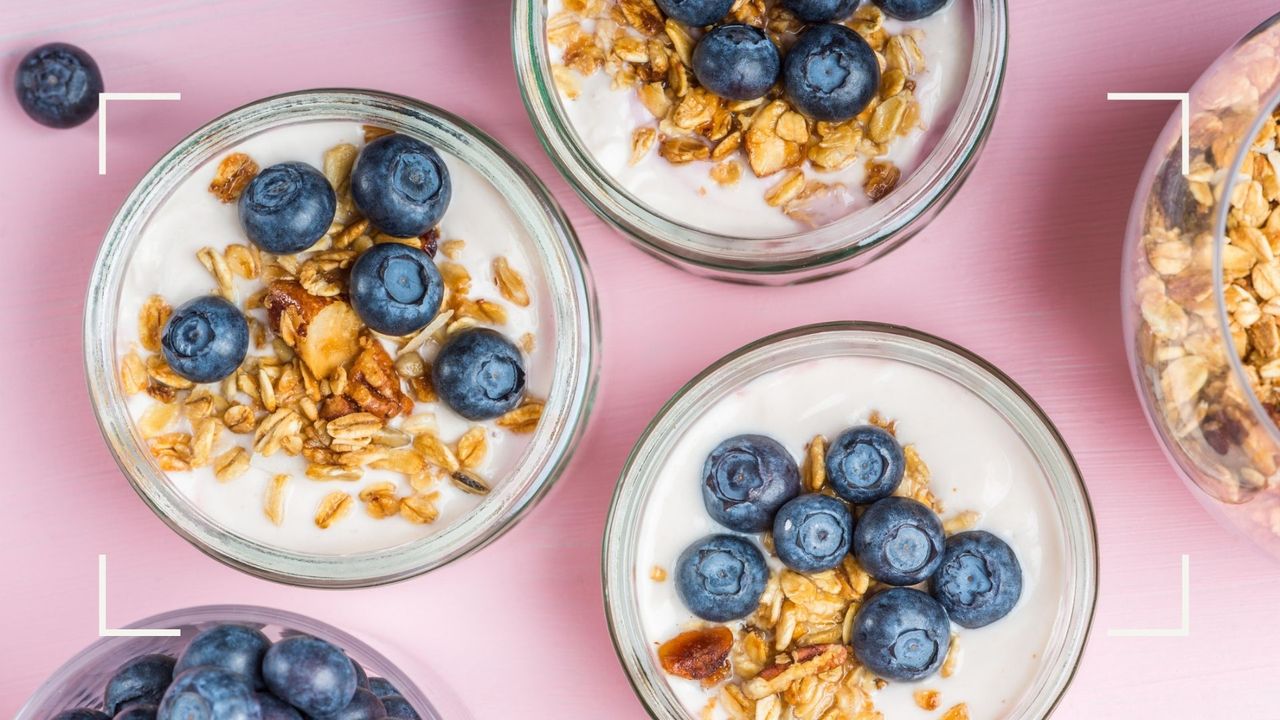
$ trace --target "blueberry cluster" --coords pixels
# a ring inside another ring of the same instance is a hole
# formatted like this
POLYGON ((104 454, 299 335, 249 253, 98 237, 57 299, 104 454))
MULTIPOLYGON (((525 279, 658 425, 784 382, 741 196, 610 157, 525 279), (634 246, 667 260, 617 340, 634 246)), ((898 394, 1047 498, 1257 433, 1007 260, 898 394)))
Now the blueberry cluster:
MULTIPOLYGON (((917 681, 939 671, 951 643, 951 621, 965 628, 983 627, 1009 614, 1022 593, 1021 567, 1011 548, 996 536, 982 531, 962 532, 946 538, 941 520, 926 504, 894 495, 905 475, 906 463, 902 447, 891 433, 873 425, 848 428, 831 443, 823 464, 831 494, 802 493, 798 463, 778 441, 763 435, 739 435, 723 441, 707 457, 700 482, 704 504, 712 519, 736 533, 772 532, 773 550, 786 567, 804 574, 834 569, 850 554, 882 588, 866 601, 855 615, 851 643, 857 660, 883 678, 902 681, 917 681)), ((724 533, 707 536, 691 544, 676 561, 676 590, 689 610, 706 621, 725 622, 746 617, 756 610, 770 574, 764 553, 745 535, 724 533)))
MULTIPOLYGON (((692 53, 692 70, 701 86, 727 100, 744 101, 763 97, 781 80, 783 94, 797 110, 816 120, 840 122, 855 117, 865 109, 879 90, 880 66, 873 48, 857 33, 840 23, 854 13, 862 0, 782 0, 782 4, 799 19, 809 24, 783 58, 780 49, 761 29, 742 23, 722 23, 734 3, 730 0, 657 0, 657 4, 668 17, 690 26, 708 27, 692 53)), ((873 0, 888 16, 913 22, 933 14, 945 6, 948 0, 873 0)))
POLYGON ((228 624, 215 626, 197 634, 178 659, 159 654, 142 655, 125 663, 111 677, 104 691, 103 710, 80 708, 60 712, 52 720, 304 720, 421 720, 419 715, 388 680, 368 677, 362 667, 338 647, 326 641, 305 635, 290 636, 273 644, 263 633, 252 627, 228 624))

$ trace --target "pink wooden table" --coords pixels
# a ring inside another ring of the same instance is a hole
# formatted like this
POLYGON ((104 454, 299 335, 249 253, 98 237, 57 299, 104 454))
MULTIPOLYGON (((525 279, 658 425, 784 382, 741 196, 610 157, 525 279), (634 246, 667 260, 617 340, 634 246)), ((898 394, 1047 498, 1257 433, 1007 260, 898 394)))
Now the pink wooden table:
POLYGON ((477 719, 643 718, 607 638, 599 586, 599 539, 613 482, 635 437, 664 400, 697 370, 743 342, 798 324, 855 317, 907 324, 960 342, 1004 368, 1042 403, 1074 449, 1092 493, 1100 527, 1102 596, 1084 665, 1058 716, 1070 718, 1280 718, 1274 687, 1280 672, 1280 572, 1212 522, 1167 466, 1137 405, 1122 351, 1118 284, 1122 229, 1139 170, 1171 106, 1104 102, 1107 91, 1183 91, 1221 50, 1276 9, 1274 0, 1013 1, 1011 63, 1001 113, 984 155, 966 188, 933 226, 905 248, 867 270, 817 285, 771 291, 704 282, 650 260, 595 218, 562 182, 536 142, 519 99, 512 69, 507 0, 119 0, 4 1, 0 6, 0 171, 5 179, 0 198, 0 473, 0 716, 11 717, 46 675, 96 636, 96 557, 111 556, 111 623, 192 604, 239 602, 287 607, 342 626, 376 644, 411 674, 429 666, 464 699, 477 719), (507 143, 546 180, 569 212, 591 257, 604 317, 605 361, 596 421, 561 484, 521 526, 481 554, 424 578, 383 589, 338 593, 287 588, 247 577, 208 560, 164 527, 130 490, 101 441, 88 404, 81 368, 80 327, 84 290, 99 241, 115 209, 150 163, 187 132, 233 106, 276 92, 344 84, 411 94, 452 109, 507 143), (182 92, 181 103, 124 103, 112 108, 109 175, 97 176, 95 126, 55 133, 24 118, 8 88, 14 65, 27 48, 51 39, 80 43, 98 57, 111 91, 182 92), (1179 556, 1192 555, 1191 637, 1129 640, 1106 636, 1109 628, 1175 627, 1179 620, 1179 556))

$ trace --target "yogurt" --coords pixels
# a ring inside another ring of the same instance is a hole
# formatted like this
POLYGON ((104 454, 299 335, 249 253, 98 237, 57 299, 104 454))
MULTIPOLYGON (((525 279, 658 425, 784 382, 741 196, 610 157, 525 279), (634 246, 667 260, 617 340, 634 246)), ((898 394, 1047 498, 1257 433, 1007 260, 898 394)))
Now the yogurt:
MULTIPOLYGON (((766 434, 784 444, 801 464, 806 444, 818 433, 830 439, 849 427, 866 423, 874 411, 897 422, 897 437, 905 445, 913 445, 932 473, 930 488, 944 506, 943 521, 967 510, 981 513, 974 528, 989 531, 1009 543, 1021 563, 1025 589, 1012 613, 983 629, 952 628, 959 633, 958 664, 949 679, 938 674, 917 683, 890 683, 872 697, 886 720, 933 718, 942 710, 964 702, 973 718, 1007 718, 1034 685, 1069 591, 1065 535, 1046 476, 1025 442, 994 409, 966 388, 941 375, 907 363, 869 357, 832 357, 803 362, 757 376, 713 405, 684 432, 661 467, 640 522, 636 572, 637 602, 645 635, 656 646, 683 631, 705 625, 684 607, 672 578, 657 582, 649 576, 655 566, 673 572, 676 559, 686 546, 704 535, 727 531, 712 520, 704 509, 699 479, 706 456, 725 438, 744 433, 766 434), (929 713, 916 705, 912 694, 920 689, 940 691, 940 709, 929 713)), ((698 718, 717 689, 663 674, 691 718, 698 718)), ((711 717, 729 717, 717 706, 711 717)), ((775 572, 782 566, 770 555, 775 572)))
MULTIPOLYGON (((168 473, 169 481, 212 522, 237 535, 286 551, 329 555, 360 553, 396 546, 445 529, 475 508, 484 498, 463 492, 445 479, 436 483, 438 519, 429 524, 413 524, 397 516, 379 519, 368 515, 356 496, 362 488, 378 482, 395 482, 400 496, 412 494, 404 474, 367 468, 359 481, 317 481, 306 477, 307 460, 280 451, 268 457, 252 454, 248 471, 227 483, 218 483, 210 466, 168 473), (354 505, 343 518, 323 530, 312 520, 323 498, 337 489, 351 494, 354 505), (276 526, 266 515, 263 503, 272 480, 277 474, 289 474, 282 525, 276 526)), ((235 203, 223 204, 207 189, 223 156, 231 151, 247 153, 262 168, 285 161, 303 161, 320 169, 325 151, 341 143, 364 145, 362 125, 349 122, 313 122, 276 127, 252 137, 201 166, 179 184, 149 220, 141 234, 123 278, 116 343, 120 355, 138 349, 140 307, 150 296, 159 294, 173 306, 216 290, 215 280, 195 256, 206 245, 221 253, 229 243, 250 244, 240 227, 235 203)), ((453 186, 452 202, 439 226, 441 244, 456 238, 466 243, 455 261, 471 271, 471 297, 500 301, 509 319, 496 328, 515 343, 528 333, 534 340, 534 350, 526 353, 527 397, 545 398, 551 383, 552 354, 554 321, 549 314, 546 285, 538 272, 532 239, 495 187, 481 174, 442 150, 453 186), (503 302, 490 268, 497 257, 505 257, 524 277, 531 300, 527 308, 503 302)), ((474 423, 455 414, 442 403, 417 404, 412 413, 433 413, 439 437, 450 444, 475 424, 484 426, 489 451, 475 472, 494 487, 518 465, 528 446, 529 435, 516 435, 492 422, 474 423)), ((251 451, 252 435, 237 435, 222 429, 214 456, 237 444, 251 451)), ((129 398, 129 411, 136 422, 156 400, 142 392, 129 398)), ((262 280, 237 280, 237 305, 265 285, 262 280)), ((169 431, 192 432, 189 423, 182 418, 169 431)), ((271 353, 270 348, 256 348, 251 341, 250 356, 271 353)), ((429 341, 423 351, 429 362, 437 347, 429 341)), ((266 313, 257 309, 248 315, 265 324, 266 313)), ((395 344, 386 342, 386 349, 395 357, 395 344)), ((402 416, 387 423, 397 428, 402 416)))
MULTIPOLYGON (((812 224, 793 218, 765 202, 765 193, 783 180, 786 170, 759 179, 751 172, 743 157, 737 157, 743 170, 737 183, 721 186, 709 175, 714 163, 702 160, 675 166, 652 151, 632 165, 632 131, 657 124, 631 87, 613 89, 608 72, 600 71, 584 78, 577 76, 579 93, 573 100, 561 92, 561 105, 580 141, 598 164, 617 184, 657 214, 703 231, 744 238, 778 237, 811 229, 812 224)), ((973 5, 965 0, 955 0, 947 7, 924 20, 908 23, 886 18, 884 26, 890 36, 913 32, 925 58, 926 70, 913 78, 916 83, 915 96, 920 106, 920 126, 906 136, 892 140, 887 154, 875 159, 890 162, 901 171, 903 181, 922 164, 949 126, 962 97, 971 65, 974 31, 973 5)), ((872 204, 862 188, 866 173, 866 157, 861 157, 840 171, 823 172, 806 163, 802 166, 808 178, 846 186, 839 216, 824 218, 828 223, 872 204)), ((565 0, 548 0, 549 18, 565 9, 565 0)), ((564 50, 548 44, 552 63, 560 63, 564 50)), ((583 25, 594 30, 594 22, 583 25)))

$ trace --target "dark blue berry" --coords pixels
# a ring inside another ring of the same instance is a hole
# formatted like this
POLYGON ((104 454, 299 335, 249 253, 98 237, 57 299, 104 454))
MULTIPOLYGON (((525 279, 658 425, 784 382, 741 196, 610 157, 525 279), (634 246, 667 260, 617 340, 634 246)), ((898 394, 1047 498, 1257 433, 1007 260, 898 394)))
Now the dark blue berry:
POLYGON ((913 585, 924 581, 935 572, 941 563, 945 541, 942 523, 934 512, 923 504, 909 498, 891 497, 879 501, 872 505, 859 517, 854 534, 854 553, 860 565, 875 579, 885 584, 897 586, 913 585))
POLYGON ((733 100, 748 100, 763 97, 776 82, 780 71, 781 61, 777 46, 759 29, 742 23, 717 26, 702 37, 692 54, 692 70, 703 87, 721 97, 733 100))
POLYGON ((158 720, 260 720, 261 714, 252 686, 244 676, 218 668, 205 666, 190 669, 177 675, 163 697, 157 712, 158 720))
POLYGON ((863 111, 878 92, 880 80, 879 62, 874 51, 859 34, 840 24, 821 24, 812 26, 801 34, 787 54, 783 66, 783 81, 785 93, 793 106, 814 120, 841 122, 853 118, 863 111))
POLYGON ((336 194, 326 177, 310 165, 300 162, 286 162, 266 168, 252 180, 238 201, 239 219, 245 234, 262 249, 275 254, 291 254, 307 250, 327 232, 334 219, 336 208, 336 194))
POLYGON ((910 588, 893 588, 876 594, 864 603, 855 616, 851 642, 855 655, 863 665, 883 679, 908 682, 920 680, 937 672, 944 661, 950 646, 950 623, 943 607, 926 593, 910 588))
POLYGON ((262 660, 271 642, 261 631, 249 627, 229 624, 216 626, 203 631, 194 638, 180 657, 175 672, 179 673, 192 667, 205 666, 218 667, 241 675, 248 679, 255 689, 261 690, 264 686, 261 670, 262 660))
POLYGON ((833 441, 826 455, 825 465, 829 482, 837 494, 855 504, 868 504, 892 495, 901 482, 905 471, 905 461, 902 448, 893 436, 881 428, 868 425, 848 429, 833 441))
POLYGON ((733 6, 734 0, 656 0, 657 4, 665 15, 683 24, 700 27, 717 23, 725 17, 733 6))
POLYGON ((744 533, 764 532, 772 527, 774 515, 781 506, 800 493, 799 469, 794 459, 782 445, 772 438, 759 435, 740 435, 724 441, 712 451, 704 463, 702 489, 704 504, 712 518, 726 527, 744 533))
POLYGON ((206 383, 221 380, 235 371, 243 361, 248 349, 248 326, 244 316, 236 306, 223 298, 211 295, 193 299, 178 307, 171 315, 163 329, 161 340, 163 355, 169 366, 182 377, 197 383, 206 383))
POLYGON ((769 576, 769 570, 762 554, 752 542, 740 536, 721 534, 705 537, 689 546, 678 558, 676 572, 677 591, 688 609, 702 619, 714 622, 724 622, 745 617, 756 609, 769 576))
POLYGON ((444 402, 458 414, 470 420, 484 420, 498 417, 515 408, 523 398, 526 382, 526 374, 520 350, 498 332, 484 328, 476 328, 458 333, 445 342, 436 357, 432 367, 432 377, 434 388, 444 402))
POLYGON ((1006 616, 1017 603, 1022 591, 1022 574, 1019 561, 1009 545, 996 536, 984 531, 970 531, 956 534, 947 539, 942 563, 930 581, 930 591, 946 610, 953 621, 966 628, 976 628, 988 625, 1006 616))
POLYGON ((121 709, 111 720, 156 720, 158 712, 157 706, 153 704, 131 704, 121 709))
POLYGON ((155 705, 162 698, 174 675, 175 661, 169 656, 158 654, 149 654, 136 657, 122 665, 108 681, 104 694, 104 708, 107 714, 114 715, 127 705, 137 703, 155 705))
POLYGON ((82 124, 96 113, 99 103, 99 95, 104 89, 102 76, 96 63, 90 55, 80 48, 66 43, 50 43, 31 50, 19 63, 15 75, 15 88, 21 107, 36 122, 55 128, 69 128, 82 124))
POLYGON ((397 336, 409 334, 427 325, 437 315, 443 298, 444 284, 440 272, 430 257, 423 251, 407 245, 390 242, 372 246, 359 257, 351 268, 348 287, 352 306, 367 326, 380 333, 397 336))
POLYGON ((378 677, 370 677, 368 688, 377 696, 384 699, 389 696, 400 695, 399 690, 395 688, 393 684, 384 678, 378 677))
POLYGON ((417 237, 434 227, 444 215, 451 198, 451 183, 448 169, 440 155, 433 148, 418 140, 399 133, 378 138, 364 147, 354 164, 351 177, 352 199, 368 220, 381 231, 396 237, 417 237))
POLYGON ((799 572, 817 572, 837 567, 850 550, 853 537, 853 517, 847 505, 840 500, 826 495, 809 494, 798 496, 784 505, 777 513, 773 526, 774 551, 788 567, 799 572))
POLYGON ((111 717, 100 711, 86 708, 80 708, 63 711, 54 716, 51 720, 112 720, 111 717))
POLYGON ((261 720, 303 720, 298 711, 283 701, 268 692, 260 692, 256 694, 261 713, 261 720))
POLYGON ((356 673, 357 684, 357 688, 370 689, 370 680, 366 672, 360 663, 353 659, 349 658, 356 673))
POLYGON ((356 672, 351 662, 341 649, 323 640, 306 636, 296 636, 279 641, 268 650, 263 663, 263 673, 267 686, 274 695, 311 716, 332 714, 344 708, 351 700, 357 688, 356 672))
POLYGON ((402 697, 398 695, 391 695, 382 698, 383 703, 387 713, 388 718, 393 718, 396 720, 421 720, 420 716, 412 706, 402 697))
POLYGON ((937 12, 947 4, 948 0, 874 0, 875 4, 891 17, 901 20, 912 21, 925 18, 937 12))
POLYGON ((859 5, 862 0, 783 0, 782 5, 798 18, 806 22, 815 23, 838 21, 849 17, 859 5))
POLYGON ((388 716, 382 701, 370 691, 363 688, 357 688, 350 702, 342 709, 335 713, 326 715, 312 715, 313 720, 384 720, 388 716))

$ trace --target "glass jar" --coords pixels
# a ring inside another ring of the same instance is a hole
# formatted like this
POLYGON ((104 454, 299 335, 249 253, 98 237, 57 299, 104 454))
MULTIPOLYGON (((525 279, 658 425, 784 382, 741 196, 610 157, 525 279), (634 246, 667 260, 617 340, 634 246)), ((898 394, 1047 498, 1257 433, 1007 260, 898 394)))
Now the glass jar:
POLYGON ((1275 556, 1280 558, 1280 406, 1275 381, 1280 355, 1280 289, 1272 284, 1280 275, 1276 254, 1280 218, 1280 152, 1276 151, 1277 106, 1280 102, 1280 14, 1268 20, 1222 55, 1197 82, 1189 94, 1189 140, 1183 148, 1181 112, 1176 112, 1158 140, 1143 173, 1129 219, 1123 267, 1123 302, 1126 345, 1138 392, 1153 429, 1180 475, 1219 520, 1237 529, 1275 556), (1185 151, 1189 172, 1182 172, 1185 151))
POLYGON ((292 612, 255 606, 220 605, 195 607, 163 613, 134 623, 128 628, 175 628, 181 631, 180 637, 112 637, 100 639, 72 658, 50 676, 19 711, 15 720, 47 720, 63 710, 86 707, 102 709, 104 688, 116 670, 126 662, 141 655, 155 653, 178 657, 193 637, 204 629, 223 623, 241 624, 259 629, 273 641, 297 634, 305 634, 325 640, 341 648, 372 677, 386 678, 425 720, 466 719, 471 715, 439 684, 426 685, 426 694, 417 683, 369 645, 333 626, 292 612))
POLYGON ((518 0, 514 3, 513 48, 518 80, 529 116, 552 160, 576 191, 597 214, 646 251, 675 266, 705 277, 759 284, 780 285, 825 278, 858 268, 888 253, 921 231, 957 192, 971 170, 992 126, 1004 77, 1008 46, 1007 7, 1005 0, 955 0, 973 4, 973 52, 962 95, 948 128, 925 159, 884 199, 820 227, 776 237, 744 238, 703 230, 679 218, 664 216, 627 189, 603 168, 576 132, 554 83, 546 36, 547 0, 518 0))
POLYGON ((386 583, 423 573, 480 548, 500 536, 540 499, 565 469, 586 426, 595 391, 599 359, 598 320, 594 292, 582 249, 566 217, 544 186, 525 165, 488 136, 456 116, 409 98, 371 91, 338 89, 291 93, 254 102, 210 122, 179 143, 148 172, 126 200, 107 233, 90 280, 84 326, 85 363, 92 403, 104 436, 122 470, 140 496, 170 527, 210 556, 255 575, 290 584, 329 587, 353 587, 386 583), (428 536, 388 548, 348 554, 305 553, 273 547, 224 528, 185 496, 156 464, 129 413, 122 387, 117 331, 124 278, 145 226, 165 200, 193 171, 258 133, 290 124, 339 120, 374 125, 417 137, 470 166, 502 194, 529 241, 524 252, 537 267, 544 289, 540 351, 550 355, 550 388, 541 420, 509 477, 495 479, 493 490, 467 515, 428 536))
MULTIPOLYGON (((652 566, 642 560, 640 546, 646 517, 668 517, 675 503, 686 500, 702 511, 697 489, 678 495, 658 490, 658 479, 669 457, 700 457, 681 444, 701 418, 726 399, 741 400, 744 386, 766 374, 796 365, 834 358, 864 358, 886 360, 929 371, 956 384, 957 390, 994 410, 994 416, 1026 449, 1046 485, 1033 491, 1040 508, 1033 521, 1020 516, 1033 510, 1014 509, 1014 514, 1035 527, 1056 525, 1054 560, 1060 564, 1059 570, 1048 569, 1049 559, 1041 564, 1042 571, 1064 579, 1064 592, 1036 606, 1053 609, 1052 629, 1030 685, 1010 705, 1006 720, 1039 720, 1050 715, 1076 672, 1092 621, 1097 592, 1096 530, 1087 492, 1073 458, 1054 426, 1029 396, 994 366, 954 344, 907 328, 866 322, 840 322, 796 328, 756 341, 719 360, 680 389, 662 409, 639 438, 625 466, 613 498, 604 538, 603 573, 606 612, 616 651, 639 698, 653 717, 663 720, 697 720, 698 710, 688 710, 656 659, 656 638, 646 634, 639 583, 674 583, 674 571, 651 578, 652 566)), ((661 614, 680 604, 677 594, 667 589, 649 596, 661 614)), ((776 411, 774 403, 754 395, 745 406, 776 411)), ((769 432, 748 421, 735 432, 769 432)), ((947 690, 942 693, 956 703, 960 689, 947 690)), ((822 401, 814 413, 824 412, 834 401, 822 401)), ((705 530, 699 526, 690 533, 700 536, 705 530)), ((935 478, 946 470, 932 467, 935 478)), ((892 418, 909 425, 911 418, 892 418)))

